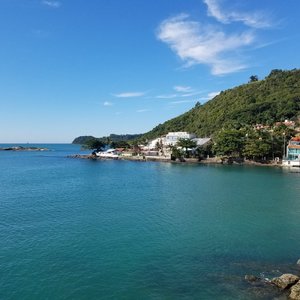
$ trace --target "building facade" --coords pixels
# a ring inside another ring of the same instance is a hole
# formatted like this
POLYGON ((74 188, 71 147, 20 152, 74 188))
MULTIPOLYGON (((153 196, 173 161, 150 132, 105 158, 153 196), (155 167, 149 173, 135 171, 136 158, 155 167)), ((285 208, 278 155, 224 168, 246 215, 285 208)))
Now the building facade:
POLYGON ((300 167, 300 137, 295 137, 291 139, 287 147, 286 154, 286 160, 285 158, 282 162, 283 166, 292 167, 300 167))
POLYGON ((165 136, 164 143, 166 145, 170 145, 174 146, 179 140, 180 139, 192 139, 196 138, 196 135, 191 133, 183 132, 170 132, 165 136))
POLYGON ((288 160, 291 160, 300 159, 300 137, 295 137, 291 139, 287 147, 287 155, 286 155, 288 160))

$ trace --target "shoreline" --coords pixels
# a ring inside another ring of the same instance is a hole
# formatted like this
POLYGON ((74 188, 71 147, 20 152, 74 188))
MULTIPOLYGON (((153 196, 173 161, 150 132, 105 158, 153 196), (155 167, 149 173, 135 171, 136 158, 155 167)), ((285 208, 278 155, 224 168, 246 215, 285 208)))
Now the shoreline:
POLYGON ((276 163, 263 163, 251 161, 246 160, 241 162, 231 161, 224 161, 219 158, 211 158, 200 160, 193 158, 188 158, 183 161, 177 161, 179 160, 174 161, 169 158, 163 157, 148 156, 144 156, 119 157, 115 159, 98 157, 94 155, 90 154, 75 154, 67 156, 69 158, 81 159, 100 160, 124 160, 128 161, 147 162, 163 162, 181 164, 197 164, 202 165, 200 164, 207 165, 239 165, 254 166, 277 167, 284 167, 280 164, 276 163))

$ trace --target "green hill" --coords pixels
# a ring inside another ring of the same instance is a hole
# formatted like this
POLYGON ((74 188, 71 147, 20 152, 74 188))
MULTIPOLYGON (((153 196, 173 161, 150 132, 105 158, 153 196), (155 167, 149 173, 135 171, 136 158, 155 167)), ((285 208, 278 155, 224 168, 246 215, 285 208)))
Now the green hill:
POLYGON ((140 138, 143 135, 141 134, 125 134, 121 135, 115 134, 110 134, 109 136, 99 137, 101 138, 96 138, 92 136, 81 136, 77 137, 73 140, 72 144, 85 144, 89 141, 95 139, 96 139, 103 142, 108 144, 111 142, 130 141, 140 138))
POLYGON ((266 124, 270 124, 287 119, 296 119, 300 114, 300 69, 295 69, 290 71, 274 70, 263 80, 254 81, 222 92, 211 100, 202 105, 199 103, 189 111, 181 115, 155 127, 155 128, 141 137, 144 139, 151 139, 162 135, 172 131, 186 131, 195 133, 199 136, 209 136, 213 135, 222 128, 230 126, 241 127, 247 125, 259 123, 266 124))
POLYGON ((88 141, 95 138, 96 137, 90 136, 78 136, 80 137, 76 137, 72 142, 72 144, 84 144, 88 141))

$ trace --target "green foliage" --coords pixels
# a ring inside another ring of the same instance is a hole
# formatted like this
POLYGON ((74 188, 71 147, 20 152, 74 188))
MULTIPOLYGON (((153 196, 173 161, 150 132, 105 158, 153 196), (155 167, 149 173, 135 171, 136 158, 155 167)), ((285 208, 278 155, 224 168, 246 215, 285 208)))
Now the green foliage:
POLYGON ((196 142, 191 140, 192 139, 188 139, 180 138, 177 142, 176 146, 182 148, 184 152, 183 153, 185 157, 189 157, 189 153, 190 154, 188 149, 192 149, 196 148, 197 144, 196 142))
POLYGON ((125 134, 119 135, 115 134, 111 134, 110 133, 109 138, 112 142, 121 142, 121 141, 123 142, 128 141, 126 142, 131 141, 137 139, 143 135, 141 134, 125 134))
POLYGON ((99 150, 105 147, 105 144, 100 140, 96 138, 91 138, 93 139, 89 139, 83 146, 83 148, 88 149, 95 149, 99 150))
POLYGON ((197 146, 196 152, 195 150, 196 155, 199 159, 203 159, 207 157, 207 156, 211 156, 212 154, 212 143, 209 143, 202 146, 198 147, 197 146))
POLYGON ((256 75, 251 75, 249 79, 251 80, 248 82, 253 82, 258 81, 258 76, 256 75))
POLYGON ((180 138, 177 143, 177 146, 181 147, 185 149, 190 148, 195 148, 197 145, 198 144, 194 141, 190 139, 188 139, 180 138))
POLYGON ((82 145, 86 143, 86 142, 90 140, 95 139, 95 137, 91 136, 80 136, 76 138, 75 138, 72 143, 73 144, 78 144, 82 145))
POLYGON ((86 144, 89 140, 93 140, 95 139, 99 140, 108 145, 109 144, 113 142, 127 142, 135 140, 141 137, 143 135, 141 134, 123 134, 125 135, 110 134, 109 136, 105 136, 100 138, 96 138, 92 136, 81 136, 74 139, 72 143, 75 144, 86 144))
POLYGON ((170 149, 172 149, 171 156, 171 160, 177 160, 175 159, 182 160, 183 160, 183 152, 182 150, 177 148, 177 147, 174 146, 170 149))
POLYGON ((115 148, 130 148, 130 144, 126 141, 119 140, 121 141, 114 141, 110 143, 110 147, 115 148))
POLYGON ((255 160, 262 159, 265 157, 270 157, 271 155, 271 151, 272 149, 270 136, 269 132, 259 132, 255 131, 257 132, 251 132, 246 138, 244 145, 243 154, 246 158, 255 160))
POLYGON ((152 130, 143 136, 144 139, 152 139, 172 131, 185 131, 192 132, 200 136, 213 136, 222 128, 233 127, 237 129, 243 127, 247 124, 251 125, 257 123, 266 124, 270 124, 287 119, 296 119, 300 113, 300 69, 295 69, 290 71, 274 70, 263 80, 256 81, 239 86, 222 92, 216 97, 202 105, 198 104, 189 111, 177 117, 157 126, 152 130))
POLYGON ((238 157, 242 156, 242 154, 244 143, 245 134, 243 130, 231 129, 224 129, 219 132, 216 136, 214 140, 213 151, 217 154, 215 155, 225 156, 229 156, 238 157))

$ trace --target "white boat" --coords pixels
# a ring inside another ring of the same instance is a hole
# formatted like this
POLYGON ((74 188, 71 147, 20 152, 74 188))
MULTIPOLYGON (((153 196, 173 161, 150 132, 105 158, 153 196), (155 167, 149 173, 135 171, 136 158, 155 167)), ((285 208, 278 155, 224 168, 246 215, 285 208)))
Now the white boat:
POLYGON ((118 153, 116 149, 109 149, 105 151, 102 151, 96 152, 96 154, 98 157, 105 158, 117 159, 119 157, 118 153))

